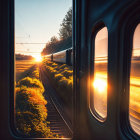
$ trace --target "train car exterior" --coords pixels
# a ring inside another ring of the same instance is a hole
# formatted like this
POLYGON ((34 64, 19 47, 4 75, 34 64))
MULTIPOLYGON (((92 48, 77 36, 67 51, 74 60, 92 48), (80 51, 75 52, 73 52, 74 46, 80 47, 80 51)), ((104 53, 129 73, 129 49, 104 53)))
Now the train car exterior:
POLYGON ((66 64, 68 65, 72 65, 71 54, 72 56, 72 47, 71 49, 67 49, 66 52, 66 64))
POLYGON ((73 63, 73 59, 72 54, 73 56, 73 51, 71 47, 70 49, 68 49, 55 53, 49 55, 45 55, 44 58, 48 60, 50 60, 56 62, 63 63, 68 65, 72 65, 73 63))
POLYGON ((66 51, 65 50, 57 53, 55 53, 53 55, 53 61, 62 63, 66 63, 66 51))

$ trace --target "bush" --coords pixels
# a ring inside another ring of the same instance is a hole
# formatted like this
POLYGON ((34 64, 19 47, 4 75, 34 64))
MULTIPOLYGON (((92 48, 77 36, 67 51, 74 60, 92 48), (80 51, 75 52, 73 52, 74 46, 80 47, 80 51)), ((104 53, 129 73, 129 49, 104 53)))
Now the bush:
POLYGON ((66 68, 62 73, 66 78, 70 78, 68 77, 72 76, 73 72, 72 70, 66 70, 66 68))
POLYGON ((40 94, 37 90, 30 88, 26 89, 22 89, 16 92, 16 110, 18 111, 20 110, 22 112, 29 111, 35 114, 35 119, 36 117, 42 119, 40 118, 45 118, 46 120, 47 114, 47 110, 45 106, 47 103, 47 102, 44 98, 42 94, 40 94))
POLYGON ((19 129, 17 129, 19 133, 28 137, 33 137, 37 138, 35 137, 42 138, 55 138, 59 136, 57 135, 52 133, 50 129, 47 125, 47 123, 43 123, 46 121, 40 121, 39 119, 35 119, 34 114, 28 111, 24 112, 16 112, 16 117, 17 123, 16 121, 17 127, 19 129))
POLYGON ((58 93, 64 102, 69 106, 71 106, 71 103, 70 103, 72 100, 72 96, 71 92, 72 94, 73 78, 73 72, 71 67, 65 64, 62 64, 49 61, 44 61, 43 63, 43 67, 47 69, 46 70, 48 74, 48 76, 49 76, 52 83, 56 89, 58 93))
POLYGON ((60 137, 56 134, 52 133, 49 127, 47 126, 48 122, 46 121, 47 117, 47 110, 46 106, 47 102, 44 97, 42 93, 44 92, 44 88, 41 82, 37 79, 35 78, 39 78, 39 73, 37 67, 33 67, 31 72, 31 68, 29 71, 30 72, 25 74, 31 77, 26 77, 22 79, 17 83, 16 92, 16 111, 15 113, 16 117, 15 122, 16 120, 16 127, 18 132, 22 135, 29 137, 36 138, 36 137, 41 138, 56 138, 60 137))
POLYGON ((39 72, 38 67, 34 72, 33 70, 32 77, 33 77, 37 79, 39 79, 39 72))
POLYGON ((22 135, 26 135, 28 137, 44 137, 51 138, 58 137, 58 135, 52 133, 50 129, 47 125, 46 118, 47 120, 47 111, 46 107, 47 101, 45 100, 43 95, 38 92, 40 91, 33 88, 27 88, 23 87, 21 88, 17 88, 16 91, 16 125, 17 129, 22 135))
POLYGON ((42 94, 44 92, 44 88, 42 84, 38 79, 27 77, 26 77, 22 79, 18 82, 17 87, 21 87, 24 86, 28 88, 30 87, 31 89, 31 87, 34 88, 39 88, 42 94))
POLYGON ((61 80, 63 77, 63 75, 59 73, 60 74, 55 74, 54 76, 56 80, 57 81, 61 80))

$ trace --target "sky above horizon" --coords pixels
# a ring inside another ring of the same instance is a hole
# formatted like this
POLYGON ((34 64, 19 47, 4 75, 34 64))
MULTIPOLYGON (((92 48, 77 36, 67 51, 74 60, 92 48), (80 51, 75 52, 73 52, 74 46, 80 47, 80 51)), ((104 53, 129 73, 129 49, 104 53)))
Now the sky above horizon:
POLYGON ((58 33, 60 28, 60 25, 67 12, 72 5, 72 0, 15 0, 15 53, 19 53, 22 54, 35 56, 40 55, 40 53, 45 46, 45 44, 49 41, 52 36, 56 36, 59 37, 58 33), (29 44, 31 43, 43 43, 41 44, 29 44))

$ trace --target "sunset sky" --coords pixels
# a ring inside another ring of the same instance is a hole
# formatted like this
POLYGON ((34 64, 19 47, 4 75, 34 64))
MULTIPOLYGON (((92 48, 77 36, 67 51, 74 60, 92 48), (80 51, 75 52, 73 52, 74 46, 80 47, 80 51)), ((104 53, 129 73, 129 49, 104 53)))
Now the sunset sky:
POLYGON ((44 47, 46 42, 54 35, 58 37, 58 33, 60 28, 60 25, 64 17, 69 9, 72 5, 72 0, 15 0, 15 49, 16 53, 18 53, 35 56, 40 55, 40 53, 44 47), (43 44, 20 44, 22 43, 45 43, 43 44))
MULTIPOLYGON (((72 0, 15 0, 15 49, 16 53, 20 53, 22 54, 35 56, 40 55, 40 53, 50 38, 54 35, 58 37, 58 33, 60 28, 60 25, 69 8, 72 6, 72 0), (43 43, 41 44, 27 44, 29 43, 43 43)), ((102 30, 96 37, 98 44, 97 42, 98 45, 96 53, 97 57, 102 56, 106 56, 108 47, 107 42, 107 35, 108 33, 107 28, 106 30, 102 30)), ((140 45, 139 47, 140 41, 139 37, 140 33, 140 24, 139 24, 135 33, 134 42, 133 41, 136 51, 133 51, 133 55, 138 56, 140 53, 140 45)))

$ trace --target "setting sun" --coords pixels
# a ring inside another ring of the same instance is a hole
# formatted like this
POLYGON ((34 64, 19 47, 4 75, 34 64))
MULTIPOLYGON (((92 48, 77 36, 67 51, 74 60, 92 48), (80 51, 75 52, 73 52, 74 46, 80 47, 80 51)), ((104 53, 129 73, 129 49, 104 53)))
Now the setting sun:
POLYGON ((107 84, 106 80, 100 79, 101 78, 96 78, 93 83, 94 88, 97 90, 98 90, 99 93, 103 93, 106 89, 107 88, 107 84))
POLYGON ((35 56, 35 61, 37 62, 41 62, 42 61, 42 57, 39 55, 37 56, 35 56))

